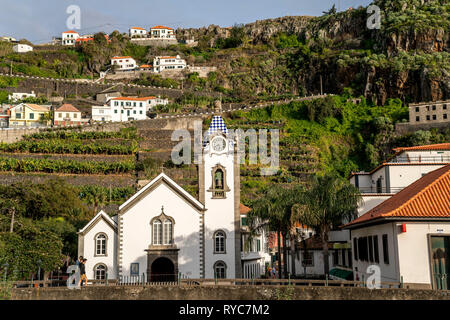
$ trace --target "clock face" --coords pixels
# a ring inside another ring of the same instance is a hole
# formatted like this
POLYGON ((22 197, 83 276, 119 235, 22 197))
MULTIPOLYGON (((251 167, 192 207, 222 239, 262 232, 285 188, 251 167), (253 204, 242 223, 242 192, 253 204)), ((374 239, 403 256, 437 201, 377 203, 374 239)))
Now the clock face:
POLYGON ((222 137, 217 137, 212 140, 212 149, 217 152, 220 152, 224 150, 226 146, 226 142, 224 138, 222 137))

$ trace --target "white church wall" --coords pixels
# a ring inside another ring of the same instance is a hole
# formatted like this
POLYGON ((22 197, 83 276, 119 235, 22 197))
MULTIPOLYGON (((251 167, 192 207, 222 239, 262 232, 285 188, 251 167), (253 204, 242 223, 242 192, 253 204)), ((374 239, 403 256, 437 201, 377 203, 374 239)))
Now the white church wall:
POLYGON ((164 213, 175 220, 174 231, 174 242, 179 250, 178 255, 178 262, 179 272, 190 278, 200 278, 200 214, 189 204, 165 184, 160 184, 136 203, 124 213, 122 222, 123 230, 122 265, 122 276, 130 276, 130 263, 139 263, 139 271, 140 275, 147 272, 147 252, 145 251, 151 243, 152 235, 150 221, 161 214, 161 207, 164 206, 164 213))
POLYGON ((87 259, 86 266, 86 276, 90 279, 95 279, 94 268, 99 263, 105 264, 107 268, 108 279, 116 279, 116 252, 117 240, 115 231, 111 228, 112 227, 101 218, 84 236, 84 248, 82 256, 87 259), (95 238, 99 233, 103 233, 107 236, 106 255, 104 256, 96 256, 95 238))

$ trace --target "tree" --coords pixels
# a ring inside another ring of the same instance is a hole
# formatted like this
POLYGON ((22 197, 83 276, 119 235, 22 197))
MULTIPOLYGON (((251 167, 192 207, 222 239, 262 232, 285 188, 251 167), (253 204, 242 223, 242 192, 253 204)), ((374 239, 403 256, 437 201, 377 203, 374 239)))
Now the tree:
POLYGON ((281 233, 283 236, 283 247, 284 251, 283 255, 284 267, 284 276, 287 277, 287 266, 286 239, 291 229, 293 219, 292 214, 292 207, 295 202, 295 193, 298 191, 294 188, 283 188, 278 185, 272 185, 264 192, 263 196, 256 200, 252 204, 252 209, 249 213, 247 219, 250 231, 249 242, 255 234, 259 234, 261 230, 271 231, 275 231, 277 235, 278 251, 278 266, 279 278, 281 278, 281 233))
POLYGON ((322 242, 324 261, 324 273, 328 275, 329 269, 328 236, 329 231, 346 221, 350 221, 357 217, 357 208, 361 200, 361 196, 358 189, 352 185, 346 180, 334 174, 327 174, 323 176, 314 176, 311 186, 300 196, 296 215, 299 220, 318 231, 320 235, 322 242))
POLYGON ((335 4, 334 3, 330 10, 326 11, 321 12, 325 15, 333 15, 337 13, 337 12, 335 4))
POLYGON ((93 213, 92 217, 96 215, 98 211, 98 207, 103 205, 106 203, 107 199, 107 195, 104 189, 99 186, 93 185, 88 188, 85 189, 85 193, 86 194, 82 195, 90 205, 93 205, 93 213))

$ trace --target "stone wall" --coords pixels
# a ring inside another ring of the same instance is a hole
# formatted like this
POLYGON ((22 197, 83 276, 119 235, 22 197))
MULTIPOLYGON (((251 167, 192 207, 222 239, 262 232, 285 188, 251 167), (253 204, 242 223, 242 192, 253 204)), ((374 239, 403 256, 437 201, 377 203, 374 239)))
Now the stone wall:
POLYGON ((406 123, 399 123, 395 124, 395 131, 399 134, 404 134, 413 132, 421 130, 430 130, 434 128, 439 129, 437 130, 442 130, 450 128, 450 122, 440 122, 421 124, 412 124, 408 122, 406 123))
POLYGON ((279 299, 286 300, 450 300, 450 291, 419 290, 407 289, 384 289, 372 290, 364 288, 350 287, 298 287, 276 286, 211 286, 199 287, 177 286, 157 286, 149 287, 133 286, 129 287, 117 286, 95 286, 74 290, 70 290, 66 288, 30 288, 12 289, 12 300, 19 300, 146 300, 218 300, 222 301, 235 300, 275 300, 279 299))
POLYGON ((164 39, 144 38, 133 38, 132 37, 131 42, 135 44, 144 46, 161 47, 165 47, 178 44, 178 41, 175 39, 164 39))

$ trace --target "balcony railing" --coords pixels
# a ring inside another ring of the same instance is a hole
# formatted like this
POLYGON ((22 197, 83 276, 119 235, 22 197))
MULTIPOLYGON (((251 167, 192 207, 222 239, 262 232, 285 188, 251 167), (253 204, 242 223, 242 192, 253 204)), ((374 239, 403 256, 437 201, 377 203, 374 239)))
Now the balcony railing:
POLYGON ((450 156, 438 155, 440 156, 429 156, 399 157, 395 158, 389 161, 389 163, 450 163, 450 156))
POLYGON ((360 193, 365 194, 374 194, 387 193, 391 194, 392 193, 396 193, 400 191, 406 187, 390 187, 388 191, 384 186, 381 190, 376 188, 377 187, 358 187, 360 193))

